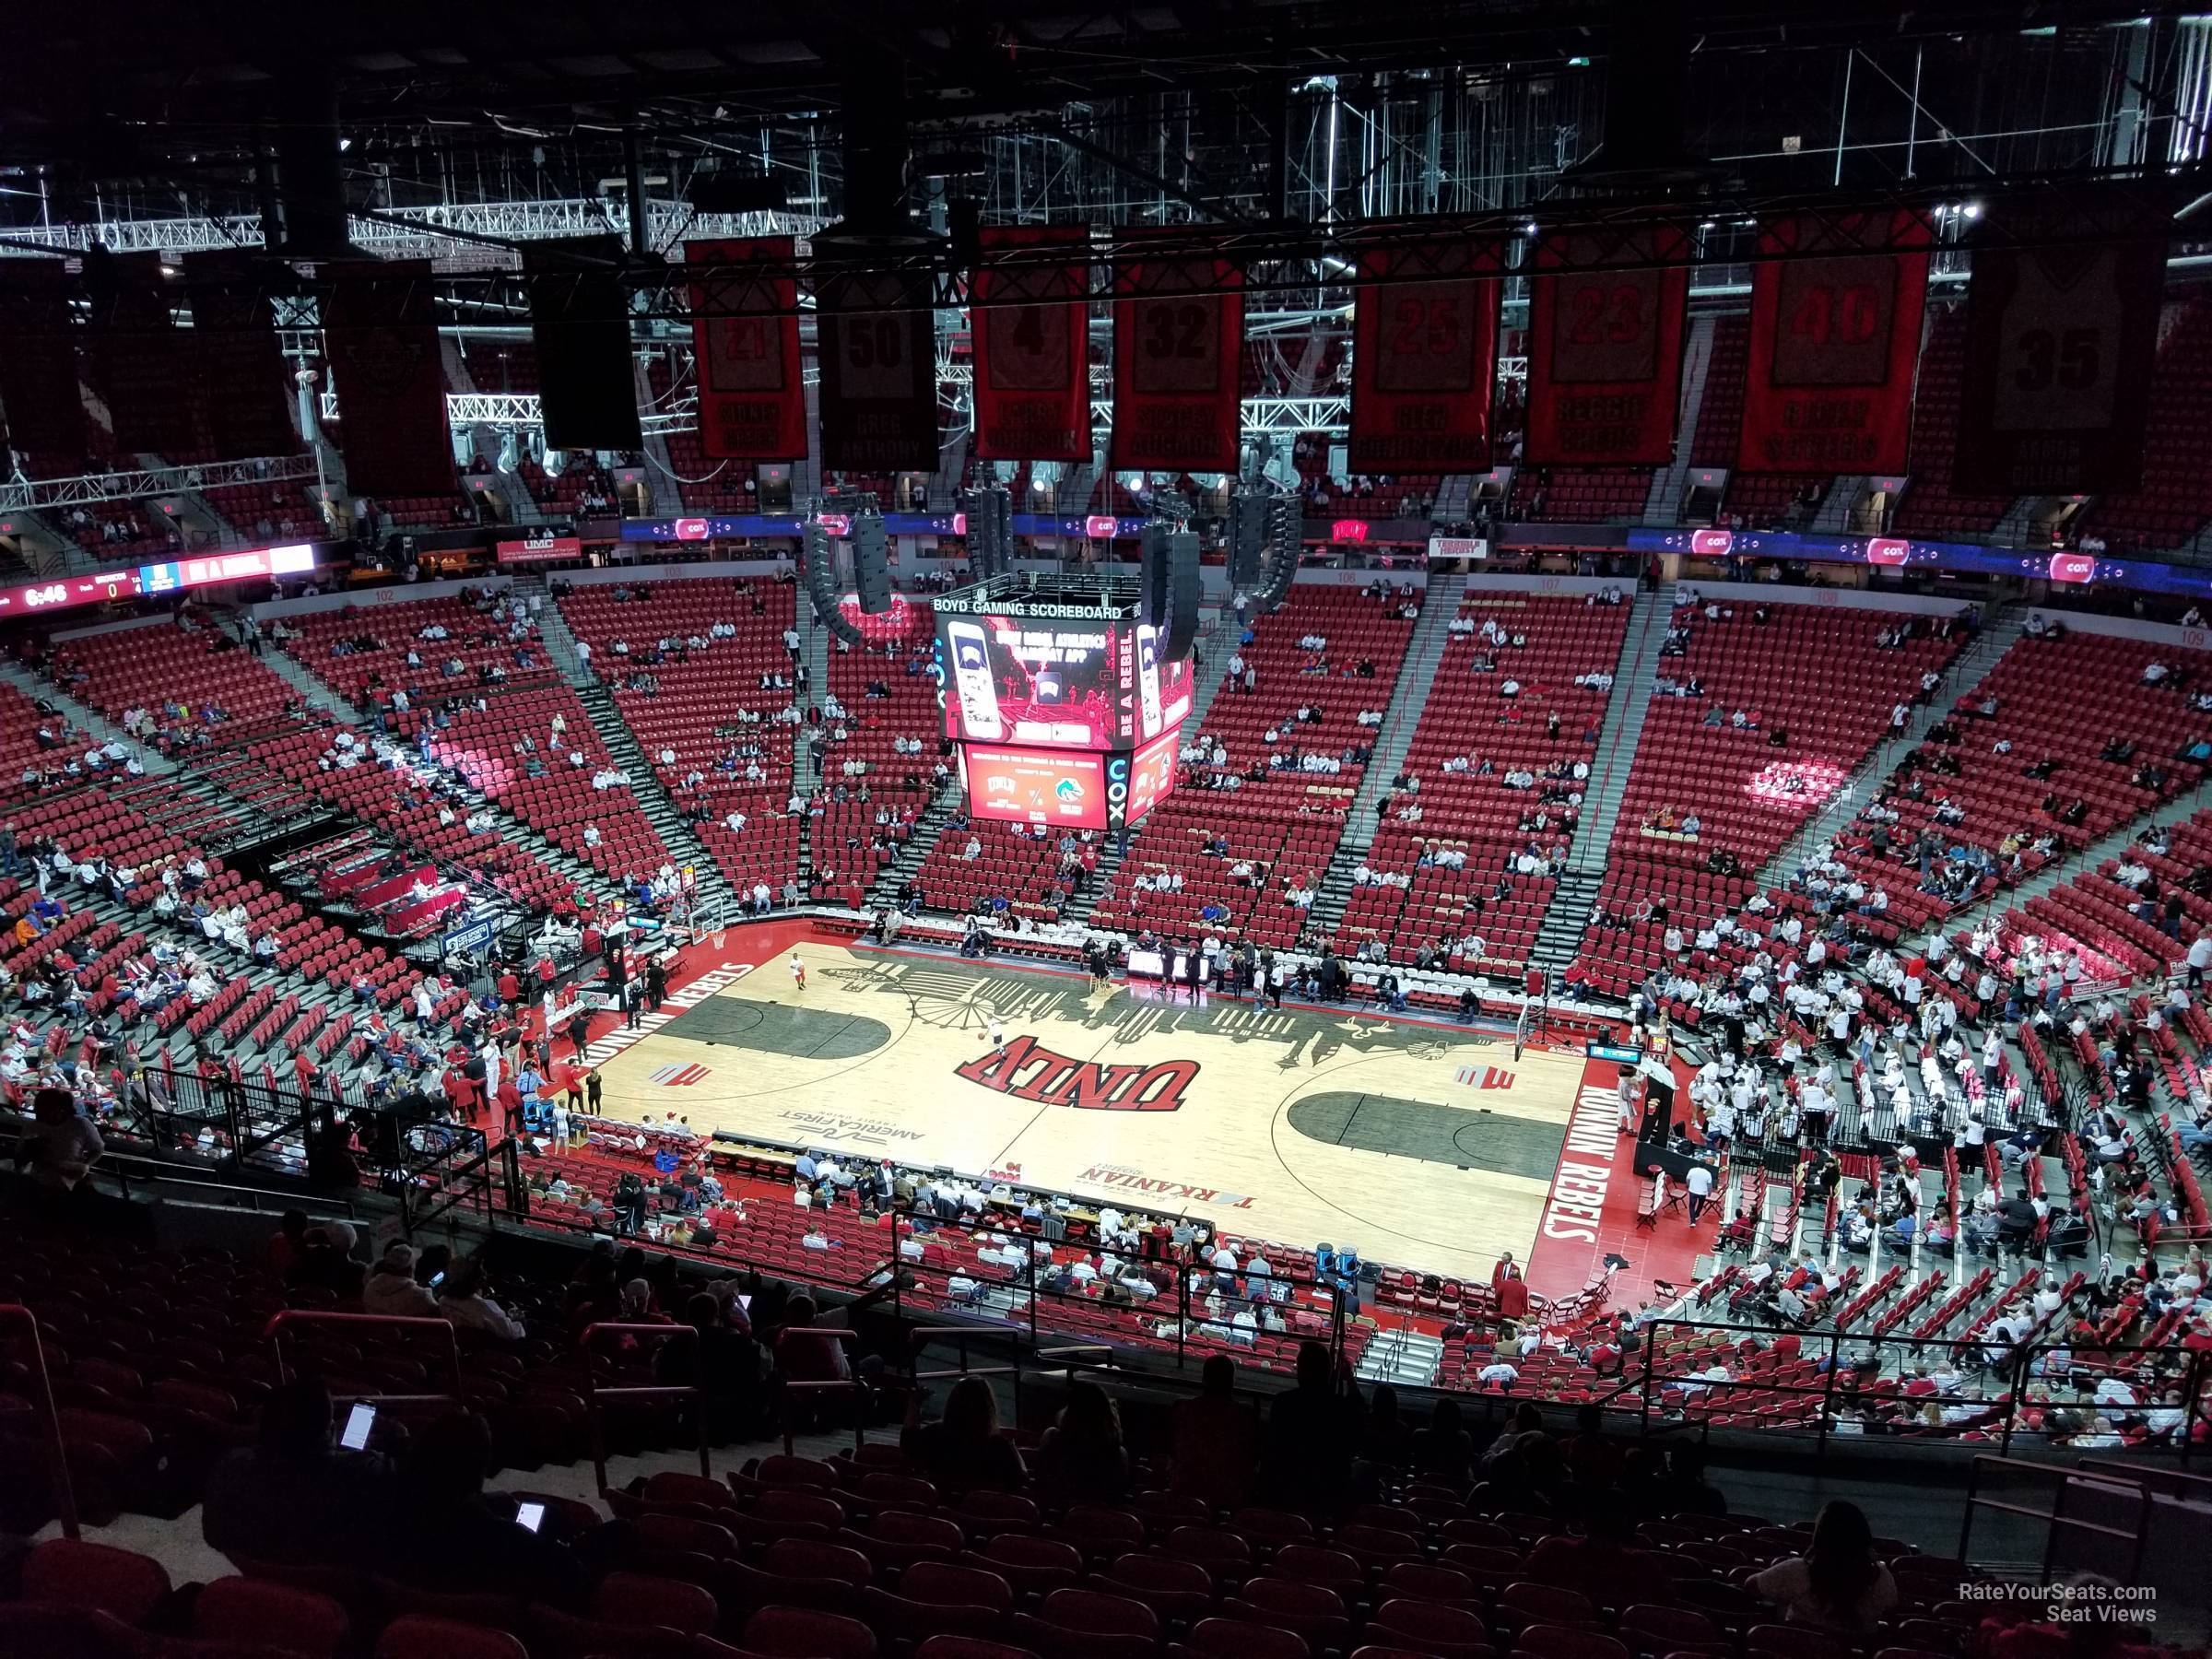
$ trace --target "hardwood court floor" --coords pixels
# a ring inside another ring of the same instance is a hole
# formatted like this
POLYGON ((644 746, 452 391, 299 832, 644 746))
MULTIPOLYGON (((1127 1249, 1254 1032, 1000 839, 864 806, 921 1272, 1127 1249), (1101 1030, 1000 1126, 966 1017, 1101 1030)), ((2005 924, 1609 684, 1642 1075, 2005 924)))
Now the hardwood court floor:
POLYGON ((1485 1275, 1502 1250, 1528 1261, 1583 1072, 1582 1058, 1531 1050, 1516 1062, 1504 1037, 1341 1014, 1266 1011, 1230 999, 1124 989, 1094 994, 1086 981, 813 946, 803 947, 809 983, 798 991, 785 950, 603 1065, 606 1111, 620 1118, 683 1112, 694 1127, 1019 1181, 1079 1197, 1192 1212, 1232 1230, 1303 1244, 1355 1245, 1365 1256, 1450 1274, 1485 1275), (987 1039, 994 1018, 1003 1030, 1004 1054, 987 1039))

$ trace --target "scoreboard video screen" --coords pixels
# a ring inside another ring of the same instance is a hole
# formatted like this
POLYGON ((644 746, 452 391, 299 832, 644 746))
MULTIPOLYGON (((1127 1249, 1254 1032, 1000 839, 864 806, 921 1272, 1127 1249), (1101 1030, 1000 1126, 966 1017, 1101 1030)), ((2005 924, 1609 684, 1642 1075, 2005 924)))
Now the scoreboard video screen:
POLYGON ((970 743, 961 747, 961 762, 972 818, 1054 828, 1102 830, 1108 828, 1105 772, 1107 756, 970 743))
MULTIPOLYGON (((1129 773, 1124 821, 1134 824, 1141 819, 1173 791, 1180 749, 1180 727, 1136 749, 1126 760, 1129 773)), ((1110 813, 1113 804, 1113 781, 1110 764, 1109 778, 1110 813)))
POLYGON ((962 742, 1090 751, 1132 747, 1173 729, 1188 715, 1193 702, 1191 661, 1161 661, 1157 630, 1147 625, 1104 620, 947 615, 939 620, 939 651, 945 672, 946 735, 962 742))

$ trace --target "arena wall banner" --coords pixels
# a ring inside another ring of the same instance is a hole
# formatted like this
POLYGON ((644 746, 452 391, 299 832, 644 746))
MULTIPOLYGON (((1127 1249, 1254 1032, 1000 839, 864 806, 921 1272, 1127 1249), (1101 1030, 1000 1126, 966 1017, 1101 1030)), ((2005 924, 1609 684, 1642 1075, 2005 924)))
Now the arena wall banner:
POLYGON ((1088 228, 986 228, 982 233, 982 256, 974 274, 971 332, 973 347, 974 453, 982 460, 1088 461, 1093 454, 1088 375, 1088 228), (1065 263, 1037 263, 1040 249, 1068 249, 1065 263), (994 252, 1029 250, 1019 264, 993 263, 994 252), (1037 303, 1008 303, 1017 298, 1037 303))
POLYGON ((445 411, 429 262, 362 260, 325 264, 324 338, 332 382, 337 399, 348 488, 356 496, 441 496, 455 489, 455 479, 445 411))
POLYGON ((95 250, 85 256, 85 285, 88 301, 90 360, 94 380, 108 411, 116 448, 124 454, 188 451, 197 447, 197 385, 186 361, 183 345, 174 321, 160 253, 110 253, 95 250))
MULTIPOLYGON (((1114 269, 1114 392, 1111 465, 1116 471, 1235 472, 1241 450, 1240 407, 1242 330, 1242 267, 1225 254, 1124 258, 1114 269)), ((1124 241, 1142 241, 1145 231, 1123 231, 1124 241)))
POLYGON ((1536 247, 1528 357, 1528 400, 1523 458, 1529 464, 1665 465, 1672 459, 1679 401, 1688 281, 1687 229, 1678 226, 1649 226, 1612 231, 1563 231, 1543 235, 1536 247))
POLYGON ((5 412, 6 438, 16 450, 42 452, 78 460, 86 455, 85 415, 76 360, 76 331, 70 304, 70 286, 63 260, 12 259, 0 263, 0 412, 5 412))
POLYGON ((218 458, 241 459, 292 453, 300 446, 290 413, 289 384, 267 288, 257 274, 253 255, 241 251, 212 250, 184 255, 183 266, 194 322, 189 337, 194 373, 204 395, 210 441, 218 458))
POLYGON ((1489 468, 1501 250, 1495 241, 1435 242, 1370 248, 1359 253, 1347 464, 1356 473, 1479 472, 1489 468))
POLYGON ((795 254, 793 238, 748 239, 687 242, 686 260, 697 272, 688 286, 699 385, 699 428, 702 449, 711 458, 796 462, 808 453, 806 406, 801 371, 796 280, 790 273, 795 254))
POLYGON ((2097 493, 2138 488, 2171 219, 2162 192, 2138 183, 2120 187, 2067 190, 1992 206, 1989 228, 2013 245, 1974 253, 1952 487, 1963 492, 1994 495, 2097 493), (2106 227, 2107 240, 2035 246, 2052 234, 2078 233, 2085 223, 2106 227))
POLYGON ((1905 469, 1915 361, 1919 348, 1929 265, 1930 226, 1917 211, 1901 211, 1782 218, 1763 228, 1754 280, 1749 347, 1737 465, 1742 471, 1826 474, 1902 473, 1905 469))
POLYGON ((849 270, 833 267, 816 276, 820 375, 818 400, 823 467, 865 472, 935 471, 939 456, 935 329, 928 277, 921 273, 849 270))

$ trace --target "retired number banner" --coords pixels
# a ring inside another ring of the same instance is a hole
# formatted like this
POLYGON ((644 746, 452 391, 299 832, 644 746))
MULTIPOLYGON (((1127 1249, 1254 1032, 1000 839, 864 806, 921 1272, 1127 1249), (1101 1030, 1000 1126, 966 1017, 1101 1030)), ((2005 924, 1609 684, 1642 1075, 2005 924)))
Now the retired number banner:
POLYGON ((982 460, 1088 461, 1093 454, 1088 380, 1088 228, 985 228, 981 236, 982 257, 974 273, 971 332, 973 348, 974 453, 982 460), (993 262, 994 253, 1020 250, 1019 263, 993 262), (1045 254, 1056 247, 1067 251, 1065 262, 1045 262, 1045 254))
MULTIPOLYGON (((1197 255, 1125 258, 1118 263, 1114 274, 1114 392, 1111 460, 1115 471, 1234 473, 1240 457, 1241 357, 1242 335, 1242 267, 1229 256, 1203 253, 1197 255)), ((1145 232, 1124 231, 1124 240, 1142 241, 1145 232)))
POLYGON ((818 353, 821 373, 818 400, 823 467, 864 472, 935 471, 939 454, 935 331, 928 276, 923 273, 864 272, 832 268, 817 276, 818 353))
POLYGON ((1565 231, 1543 236, 1535 249, 1524 459, 1535 465, 1665 465, 1672 459, 1679 397, 1688 288, 1688 232, 1679 226, 1659 226, 1618 231, 1565 231))
POLYGON ((2170 229, 2170 206, 2154 185, 2062 191, 2044 197, 1995 205, 1986 227, 2013 246, 1974 252, 1953 486, 1960 491, 1993 495, 2100 493, 2139 488, 2170 229), (2085 223, 2110 228, 2094 242, 2033 247, 2039 239, 2080 234, 2085 223))
POLYGON ((1482 472, 1491 465, 1491 428, 1501 260, 1497 242, 1441 242, 1365 250, 1359 254, 1347 464, 1355 473, 1482 472))
POLYGON ((712 458, 757 461, 797 461, 808 453, 806 409, 801 367, 794 240, 782 238, 690 241, 686 246, 687 264, 695 270, 689 283, 700 440, 704 453, 712 458))
POLYGON ((1930 227, 1917 211, 1900 211, 1780 219, 1763 229, 1754 284, 1749 347, 1737 465, 1742 471, 1819 474, 1892 474, 1905 471, 1912 389, 1929 265, 1930 227))

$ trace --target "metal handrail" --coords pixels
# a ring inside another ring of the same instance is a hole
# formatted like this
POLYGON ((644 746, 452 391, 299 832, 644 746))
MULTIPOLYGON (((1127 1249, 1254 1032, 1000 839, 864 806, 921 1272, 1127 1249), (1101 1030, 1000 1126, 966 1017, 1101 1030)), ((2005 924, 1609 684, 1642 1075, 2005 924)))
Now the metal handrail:
MULTIPOLYGON (((587 1366, 584 1393, 597 1488, 606 1489, 607 1459, 600 1399, 641 1399, 688 1396, 693 1400, 700 1476, 712 1479, 711 1454, 704 1415, 704 1386, 699 1380, 689 1384, 664 1384, 601 1386, 587 1366)), ((697 1345, 701 1333, 690 1324, 623 1322, 595 1322, 586 1326, 579 1336, 579 1348, 588 1356, 593 1341, 603 1333, 666 1338, 688 1337, 697 1345)))
POLYGON ((2083 1473, 2102 1474, 2109 1471, 2112 1478, 2136 1482, 2151 1488, 2161 1486, 2171 1488, 2162 1495, 2176 1496, 2193 1493, 2200 1499, 2212 1498, 2212 1477, 2182 1470, 2126 1462, 2116 1459, 2089 1457, 2078 1460, 2075 1468, 2083 1473))
POLYGON ((1023 1369, 1018 1362, 1008 1365, 970 1366, 969 1341, 987 1337, 1003 1340, 1006 1333, 996 1328, 949 1324, 911 1325, 907 1331, 910 1357, 918 1359, 921 1350, 938 1340, 949 1340, 957 1344, 957 1368, 924 1371, 914 1365, 910 1370, 911 1382, 920 1383, 974 1376, 982 1378, 1011 1377, 1015 1418, 1020 1420, 1023 1369))
MULTIPOLYGON (((794 1453, 795 1431, 789 1407, 791 1398, 794 1394, 845 1394, 858 1396, 865 1391, 857 1380, 848 1378, 784 1382, 782 1418, 782 1439, 786 1454, 794 1453)), ((778 1339, 787 1331, 799 1331, 830 1339, 849 1347, 858 1340, 857 1333, 848 1328, 811 1326, 776 1326, 778 1339)), ((865 1443, 865 1414, 855 1408, 853 1420, 854 1448, 857 1453, 865 1443)))
MULTIPOLYGON (((453 1378, 452 1399, 463 1399, 463 1375, 456 1325, 441 1317, 373 1314, 308 1309, 284 1309, 272 1315, 265 1328, 265 1336, 272 1342, 279 1384, 288 1381, 283 1348, 283 1332, 288 1325, 303 1324, 322 1324, 402 1329, 435 1330, 444 1335, 453 1378)), ((411 1399, 438 1396, 375 1396, 411 1399)))
POLYGON ((129 1197, 129 1183, 134 1178, 143 1185, 170 1183, 194 1191, 227 1194, 253 1199, 254 1213, 262 1213, 261 1201, 273 1201, 287 1208, 324 1208, 341 1213, 345 1219, 355 1219, 356 1214, 352 1200, 318 1194, 285 1192, 229 1182, 202 1180, 190 1172, 193 1166, 175 1164, 140 1154, 110 1151, 93 1166, 92 1173, 111 1173, 124 1188, 122 1196, 129 1197), (134 1176, 116 1165, 126 1163, 146 1166, 148 1171, 134 1176))
POLYGON ((2109 1491, 2135 1496, 2138 1505, 2136 1524, 2130 1530, 2065 1513, 2067 1497, 2080 1477, 2078 1470, 1999 1455, 1977 1454, 1971 1462, 1958 1559, 1967 1560, 1976 1509, 2046 1523, 2041 1573, 2042 1582, 2048 1582, 2061 1528, 2125 1542, 2131 1546, 2130 1579, 2139 1574, 2153 1509, 2148 1489, 2140 1479, 2091 1477, 2092 1481, 2109 1491), (1985 1467, 2058 1482, 2050 1510, 1985 1497, 1979 1491, 1985 1467))
POLYGON ((81 1535, 76 1502, 36 1316, 22 1304, 0 1304, 0 1327, 19 1326, 29 1341, 34 1393, 33 1407, 42 1415, 51 1468, 61 1512, 60 1522, 65 1537, 76 1541, 81 1535))

